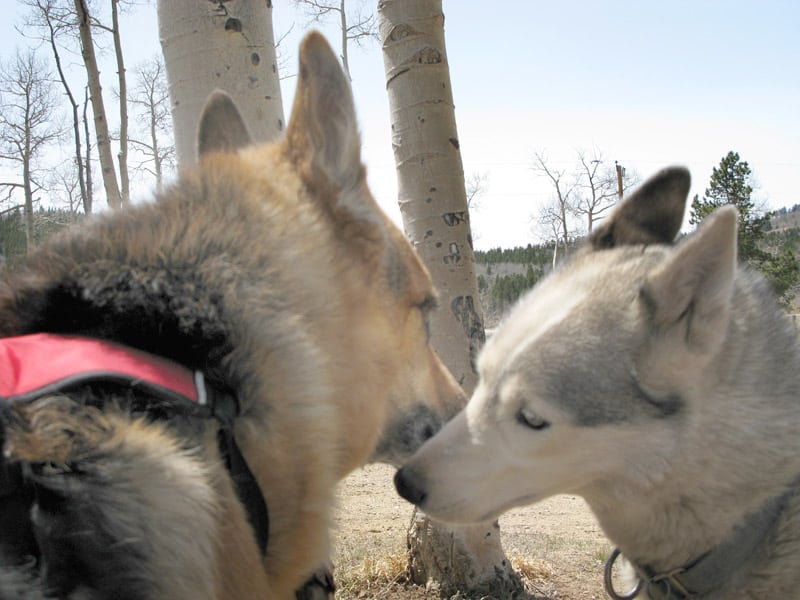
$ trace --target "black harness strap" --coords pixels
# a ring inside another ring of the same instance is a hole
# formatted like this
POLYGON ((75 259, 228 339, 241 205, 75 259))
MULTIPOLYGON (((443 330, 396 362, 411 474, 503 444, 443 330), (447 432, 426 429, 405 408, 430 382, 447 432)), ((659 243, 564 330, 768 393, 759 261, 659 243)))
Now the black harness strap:
POLYGON ((269 520, 267 506, 263 495, 236 442, 231 427, 220 427, 217 436, 220 454, 224 461, 229 473, 237 495, 246 509, 249 521, 254 532, 261 553, 265 555, 269 536, 269 520))
MULTIPOLYGON (((219 453, 227 469, 237 496, 244 506, 262 556, 266 551, 269 534, 269 517, 266 501, 254 476, 236 442, 233 430, 235 420, 239 414, 239 406, 236 397, 207 385, 200 372, 193 374, 184 367, 164 358, 131 349, 130 353, 155 373, 158 380, 163 368, 171 372, 163 378, 169 382, 177 370, 182 379, 193 379, 195 389, 191 392, 196 398, 188 397, 185 392, 168 383, 150 381, 140 373, 104 369, 92 368, 93 358, 78 355, 77 361, 82 363, 66 376, 62 372, 54 379, 44 379, 32 386, 28 380, 23 390, 14 389, 14 379, 24 379, 28 373, 17 366, 27 360, 35 361, 42 356, 27 356, 28 348, 15 347, 13 353, 3 347, 3 341, 22 338, 0 338, 0 359, 8 355, 9 365, 0 364, 0 372, 5 374, 7 390, 0 394, 0 416, 7 405, 17 402, 28 402, 47 394, 91 383, 107 383, 145 391, 152 399, 153 417, 168 419, 171 414, 188 414, 215 418, 220 424, 217 434, 219 453)), ((0 494, 20 486, 19 469, 0 460, 0 494)), ((61 344, 82 339, 74 336, 52 336, 44 334, 28 336, 37 344, 39 336, 49 343, 61 344)), ((110 345, 117 354, 125 350, 117 345, 110 345)), ((0 418, 0 442, 2 442, 2 418, 0 418)), ((95 339, 92 343, 107 344, 95 339)))
POLYGON ((269 518, 267 505, 264 496, 235 439, 233 430, 235 417, 240 413, 237 400, 234 396, 222 393, 212 387, 205 385, 208 396, 208 404, 211 408, 213 416, 221 423, 217 435, 219 453, 228 471, 238 498, 245 508, 258 545, 263 556, 266 552, 269 535, 269 518))

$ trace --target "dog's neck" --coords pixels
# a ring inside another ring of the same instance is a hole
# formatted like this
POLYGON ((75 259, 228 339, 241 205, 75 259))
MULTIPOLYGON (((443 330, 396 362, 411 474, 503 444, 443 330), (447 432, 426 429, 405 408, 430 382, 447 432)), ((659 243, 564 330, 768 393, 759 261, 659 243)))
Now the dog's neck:
POLYGON ((611 475, 603 486, 595 486, 583 494, 607 536, 629 560, 662 571, 686 565, 728 538, 749 514, 757 513, 767 502, 795 484, 800 473, 800 406, 797 402, 800 374, 792 366, 800 363, 796 334, 768 311, 757 309, 755 299, 741 296, 742 303, 751 304, 744 317, 733 319, 727 341, 696 383, 683 394, 686 405, 673 427, 658 424, 637 438, 648 440, 648 445, 628 454, 626 466, 611 475), (760 338, 753 331, 771 330, 769 349, 750 342, 760 338), (779 352, 782 362, 765 360, 765 352, 779 352), (735 347, 730 340, 739 340, 735 347))
MULTIPOLYGON (((737 576, 760 568, 761 553, 754 551, 739 555, 735 552, 741 547, 759 548, 784 519, 783 507, 792 494, 798 494, 799 448, 792 448, 787 460, 786 451, 774 447, 759 453, 758 436, 768 436, 765 419, 748 431, 729 429, 726 437, 723 427, 715 428, 709 425, 705 434, 708 438, 706 446, 699 446, 686 438, 682 439, 677 451, 667 461, 666 472, 650 475, 627 473, 605 488, 593 488, 585 496, 607 537, 638 570, 640 579, 644 573, 658 576, 695 565, 703 572, 707 569, 714 574, 716 585, 736 585, 737 576), (714 451, 701 451, 710 444, 714 451), (711 556, 707 563, 697 562, 711 556), (740 464, 737 472, 732 462, 740 464)), ((797 422, 797 418, 772 416, 779 422, 797 422)), ((654 594, 653 598, 682 598, 678 596, 654 594)), ((783 435, 777 435, 777 439, 788 439, 789 446, 795 441, 783 435)), ((690 570, 689 581, 698 586, 690 570)), ((759 420, 751 415, 751 421, 759 420)))
POLYGON ((644 590, 645 596, 654 600, 684 600, 690 598, 715 598, 736 588, 753 567, 758 567, 758 560, 752 558, 767 555, 759 550, 767 540, 771 539, 770 533, 777 527, 783 513, 800 489, 800 476, 789 487, 779 494, 767 499, 757 510, 746 515, 728 534, 725 538, 691 560, 680 564, 676 563, 666 569, 659 569, 636 560, 631 561, 630 585, 633 592, 624 591, 621 597, 613 582, 613 572, 615 564, 621 553, 618 547, 609 557, 605 566, 605 584, 607 593, 613 598, 639 597, 637 593, 644 590))
MULTIPOLYGON (((638 564, 647 565, 659 571, 666 571, 686 565, 727 539, 735 529, 743 523, 748 515, 759 512, 762 507, 794 481, 800 469, 775 473, 774 481, 768 484, 764 480, 770 475, 762 473, 750 476, 750 482, 739 480, 735 485, 715 479, 710 473, 721 472, 711 466, 700 475, 694 474, 695 468, 679 470, 655 484, 622 476, 609 487, 603 489, 595 488, 583 494, 604 532, 628 559, 638 564)), ((695 466, 700 467, 703 461, 698 456, 695 466)))

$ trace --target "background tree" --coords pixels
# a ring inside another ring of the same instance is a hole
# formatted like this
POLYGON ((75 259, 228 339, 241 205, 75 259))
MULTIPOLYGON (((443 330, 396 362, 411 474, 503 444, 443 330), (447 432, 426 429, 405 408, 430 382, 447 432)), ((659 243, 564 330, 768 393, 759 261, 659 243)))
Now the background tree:
POLYGON ((179 165, 195 162, 195 138, 198 120, 207 97, 215 88, 223 89, 234 98, 254 140, 266 141, 276 138, 284 129, 284 118, 275 53, 271 2, 217 0, 202 2, 191 0, 158 0, 159 30, 166 68, 175 134, 176 157, 179 165))
POLYGON ((95 126, 96 146, 100 162, 101 172, 108 205, 112 208, 118 208, 122 202, 122 196, 117 178, 112 155, 111 140, 100 78, 100 73, 95 50, 91 25, 92 21, 86 0, 74 0, 81 43, 81 51, 86 71, 95 126))
MULTIPOLYGON (((473 172, 465 181, 466 191, 466 201, 469 214, 473 215, 481 209, 481 200, 488 188, 489 177, 488 173, 473 172)), ((472 238, 473 242, 480 239, 480 234, 470 220, 472 238)))
POLYGON ((535 228, 538 236, 551 243, 552 249, 551 267, 555 268, 559 255, 559 246, 563 247, 563 255, 566 256, 570 241, 569 226, 564 224, 571 213, 564 210, 564 199, 556 194, 540 207, 538 214, 535 220, 537 227, 535 228), (567 234, 563 233, 566 228, 567 234))
POLYGON ((85 187, 86 193, 86 204, 90 210, 85 214, 90 214, 93 204, 93 188, 92 165, 91 159, 92 153, 92 147, 88 113, 90 103, 89 98, 89 89, 87 84, 84 89, 84 99, 82 113, 82 120, 84 127, 85 153, 84 168, 85 179, 86 183, 85 187))
POLYGON ((118 102, 120 119, 119 132, 119 150, 118 155, 121 202, 124 204, 129 202, 130 194, 130 186, 128 164, 128 127, 129 123, 128 114, 128 105, 127 82, 119 21, 120 0, 110 0, 111 7, 112 23, 111 30, 117 67, 118 93, 118 102))
POLYGON ((332 16, 339 19, 341 38, 341 58, 345 72, 352 81, 349 64, 349 43, 354 42, 360 46, 366 41, 379 39, 377 28, 377 20, 375 14, 364 10, 364 0, 356 0, 356 9, 349 14, 346 4, 346 0, 294 0, 295 6, 303 8, 308 16, 315 21, 321 22, 332 16))
POLYGON ((559 244, 563 247, 563 255, 567 254, 570 242, 576 233, 569 222, 574 214, 572 195, 578 185, 575 179, 569 176, 566 169, 559 170, 549 166, 544 151, 539 151, 534 154, 534 164, 533 169, 538 175, 548 178, 552 183, 555 193, 549 202, 541 207, 538 219, 538 223, 544 227, 546 231, 551 232, 554 243, 553 258, 553 267, 556 263, 559 244))
POLYGON ((151 59, 137 66, 135 70, 135 79, 130 101, 135 117, 135 121, 139 126, 139 132, 130 138, 130 143, 145 157, 138 165, 138 169, 146 171, 155 177, 157 191, 162 188, 165 168, 173 168, 175 149, 172 140, 173 134, 166 78, 166 70, 161 55, 154 55, 151 59))
MULTIPOLYGON (((72 161, 67 161, 48 171, 47 180, 47 187, 50 205, 58 211, 56 214, 79 215, 83 208, 83 199, 81 195, 78 173, 72 161)), ((62 221, 56 221, 56 224, 66 224, 62 221)), ((74 222, 70 217, 69 222, 74 222)))
POLYGON ((621 195, 638 182, 638 176, 633 172, 623 168, 622 189, 619 189, 617 174, 617 163, 613 166, 605 163, 602 152, 595 148, 590 154, 583 150, 578 150, 577 155, 579 164, 576 175, 577 187, 572 210, 580 218, 585 219, 586 233, 591 233, 595 223, 605 217, 607 212, 616 204, 621 195))
MULTIPOLYGON (((441 308, 434 313, 431 325, 432 344, 468 395, 478 382, 473 359, 485 340, 483 317, 476 280, 464 175, 456 126, 448 63, 446 57, 441 0, 381 0, 377 6, 391 116, 392 139, 398 180, 398 200, 406 232, 428 267, 439 291, 441 308)), ((416 583, 438 582, 443 591, 490 589, 504 597, 521 586, 502 550, 498 527, 476 526, 455 529, 434 524, 418 513, 409 533, 409 572, 416 583)))
MULTIPOLYGON (((602 152, 595 147, 591 153, 578 149, 576 166, 558 169, 553 166, 543 151, 535 152, 532 169, 539 175, 550 180, 554 193, 550 201, 541 206, 536 221, 545 239, 553 242, 553 267, 558 259, 559 245, 563 250, 562 255, 566 255, 576 239, 591 232, 595 223, 602 219, 619 199, 620 186, 616 166, 604 165, 602 152)), ((623 193, 637 183, 639 177, 634 171, 623 170, 621 181, 623 193)))
POLYGON ((721 159, 719 166, 713 168, 708 188, 701 199, 696 194, 691 204, 690 215, 690 224, 697 225, 712 212, 721 206, 728 204, 735 206, 739 213, 738 242, 739 257, 757 267, 766 257, 764 252, 759 246, 759 242, 764 236, 769 225, 769 217, 757 210, 752 199, 751 170, 747 161, 742 161, 738 153, 731 151, 721 159))
POLYGON ((473 172, 465 181, 467 207, 471 212, 479 210, 481 207, 480 200, 487 191, 489 178, 488 173, 473 172))
MULTIPOLYGON (((24 200, 24 214, 26 226, 26 244, 29 249, 34 245, 34 194, 43 184, 37 173, 36 162, 49 144, 58 140, 62 132, 58 126, 55 112, 57 104, 51 75, 44 62, 39 59, 32 48, 25 51, 17 51, 16 56, 0 68, 0 159, 11 162, 19 169, 24 200)), ((5 187, 19 187, 21 183, 8 183, 5 187)))
POLYGON ((29 7, 30 11, 25 21, 25 26, 22 32, 24 36, 33 31, 39 32, 39 39, 47 43, 51 51, 59 79, 70 104, 73 130, 73 138, 75 150, 74 163, 77 170, 77 182, 84 214, 90 214, 92 210, 91 197, 86 178, 84 157, 82 152, 81 129, 81 120, 78 109, 79 105, 66 74, 61 56, 62 52, 61 42, 76 36, 76 22, 74 9, 62 0, 22 0, 23 4, 29 7))
POLYGON ((770 216, 758 210, 752 198, 751 170, 747 161, 742 161, 738 153, 731 151, 722 158, 719 167, 713 167, 709 185, 701 199, 697 194, 692 200, 690 212, 690 224, 697 225, 707 216, 721 206, 728 204, 735 206, 739 213, 738 236, 738 257, 763 273, 771 282, 776 293, 784 303, 790 302, 789 293, 797 285, 800 278, 797 261, 790 247, 774 248, 771 253, 766 246, 766 236, 770 227, 770 216))

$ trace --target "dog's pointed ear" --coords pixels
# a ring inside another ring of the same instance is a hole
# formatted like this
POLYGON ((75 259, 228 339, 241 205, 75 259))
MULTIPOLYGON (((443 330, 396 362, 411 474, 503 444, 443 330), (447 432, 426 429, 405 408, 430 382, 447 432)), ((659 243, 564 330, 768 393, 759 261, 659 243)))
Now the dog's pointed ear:
POLYGON ((251 136, 232 98, 226 93, 220 90, 216 90, 210 94, 202 111, 198 127, 197 148, 198 158, 212 152, 232 152, 251 144, 251 136))
POLYGON ((622 202, 603 224, 592 232, 589 239, 591 246, 595 249, 611 248, 623 245, 660 243, 667 244, 674 242, 682 224, 687 198, 691 182, 689 171, 681 167, 671 167, 661 171, 649 179, 622 202))
POLYGON ((350 85, 336 57, 325 39, 320 33, 312 31, 302 41, 299 52, 299 65, 298 82, 290 122, 287 129, 287 140, 289 151, 294 160, 302 166, 307 160, 311 170, 304 175, 313 178, 323 173, 332 184, 342 190, 353 189, 365 176, 360 154, 360 139, 350 85))
POLYGON ((737 243, 738 213, 731 205, 717 210, 702 223, 697 232, 679 243, 663 264, 650 274, 641 290, 641 297, 651 309, 654 323, 657 328, 664 329, 684 320, 686 329, 685 339, 689 345, 699 348, 713 347, 724 336, 732 302, 737 259, 737 243))

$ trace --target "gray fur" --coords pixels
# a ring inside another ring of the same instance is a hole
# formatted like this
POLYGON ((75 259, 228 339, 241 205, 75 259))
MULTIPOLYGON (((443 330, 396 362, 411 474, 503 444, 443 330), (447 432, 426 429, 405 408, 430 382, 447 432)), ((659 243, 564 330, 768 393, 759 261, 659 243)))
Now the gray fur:
POLYGON ((606 533, 632 563, 659 574, 683 567, 735 537, 736 528, 755 521, 747 516, 778 508, 766 531, 743 537, 756 546, 741 564, 716 567, 699 599, 796 598, 800 582, 800 348, 796 331, 761 276, 736 263, 737 212, 729 207, 718 210, 693 234, 672 245, 686 200, 688 173, 681 168, 662 171, 626 200, 575 258, 525 297, 486 345, 479 359, 481 381, 467 408, 415 454, 396 476, 397 490, 436 519, 467 522, 492 519, 512 506, 527 504, 561 492, 583 495, 606 533))

